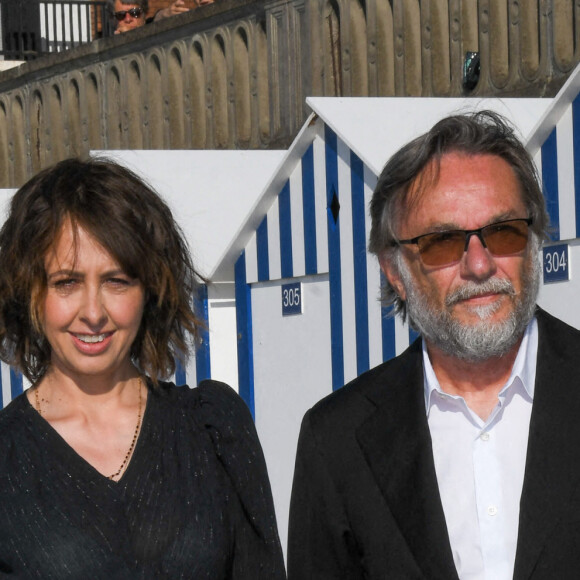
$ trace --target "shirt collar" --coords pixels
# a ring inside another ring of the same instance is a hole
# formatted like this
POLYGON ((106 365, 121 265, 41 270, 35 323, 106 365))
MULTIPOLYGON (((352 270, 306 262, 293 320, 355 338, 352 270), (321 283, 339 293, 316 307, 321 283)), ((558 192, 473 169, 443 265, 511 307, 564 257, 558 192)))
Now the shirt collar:
MULTIPOLYGON (((536 318, 534 317, 527 326, 522 339, 509 379, 501 390, 500 395, 513 384, 518 377, 528 395, 532 401, 534 396, 538 340, 538 327, 536 318)), ((431 404, 431 396, 434 390, 443 393, 430 361, 425 340, 422 340, 423 363, 424 375, 424 386, 425 406, 428 416, 431 404)))

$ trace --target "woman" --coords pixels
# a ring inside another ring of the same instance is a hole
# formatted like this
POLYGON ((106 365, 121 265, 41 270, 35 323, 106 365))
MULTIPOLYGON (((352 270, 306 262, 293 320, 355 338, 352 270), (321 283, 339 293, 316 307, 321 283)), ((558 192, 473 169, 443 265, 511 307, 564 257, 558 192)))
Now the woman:
POLYGON ((163 200, 130 171, 107 160, 80 161, 67 159, 33 178, 14 195, 7 220, 0 232, 0 358, 23 372, 33 386, 0 413, 0 576, 51 579, 241 579, 284 578, 284 572, 267 473, 259 442, 247 408, 232 390, 224 384, 205 380, 197 389, 178 388, 157 378, 173 373, 175 356, 188 351, 188 339, 200 324, 190 307, 197 280, 184 239, 163 200))

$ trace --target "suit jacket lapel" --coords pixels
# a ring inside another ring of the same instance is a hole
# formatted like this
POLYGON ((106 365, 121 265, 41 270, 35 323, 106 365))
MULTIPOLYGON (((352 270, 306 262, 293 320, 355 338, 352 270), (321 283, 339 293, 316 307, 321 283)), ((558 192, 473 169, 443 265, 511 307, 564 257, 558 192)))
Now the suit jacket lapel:
POLYGON ((404 355, 389 365, 385 382, 379 379, 367 395, 377 406, 376 410, 357 432, 358 440, 367 461, 397 523, 426 578, 448 580, 457 578, 437 483, 431 443, 424 405, 422 363, 420 341, 417 341, 404 355))
POLYGON ((529 578, 537 562, 546 539, 567 509, 571 496, 580 483, 580 464, 577 459, 580 440, 580 391, 577 380, 580 355, 580 339, 575 331, 540 310, 537 315, 539 326, 539 337, 536 382, 527 453, 525 474, 520 507, 519 533, 514 574, 514 578, 520 580, 529 578))

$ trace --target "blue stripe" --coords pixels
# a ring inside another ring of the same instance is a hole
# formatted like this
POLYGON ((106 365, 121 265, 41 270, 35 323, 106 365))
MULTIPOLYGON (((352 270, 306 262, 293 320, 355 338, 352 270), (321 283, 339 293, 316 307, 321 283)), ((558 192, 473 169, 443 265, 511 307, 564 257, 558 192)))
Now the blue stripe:
POLYGON ((559 218, 558 179, 557 147, 556 128, 554 128, 550 135, 543 144, 541 150, 543 191, 546 199, 546 206, 550 218, 550 222, 548 234, 551 240, 560 240, 559 218))
POLYGON ((253 417, 255 418, 254 387, 253 360, 252 320, 251 303, 251 286, 247 284, 245 251, 244 250, 235 265, 235 288, 236 310, 238 367, 239 394, 246 403, 253 417))
POLYGON ((195 358, 196 362, 196 380, 198 383, 203 380, 211 378, 210 345, 209 328, 208 297, 208 290, 206 284, 201 284, 195 299, 196 312, 201 319, 204 325, 200 331, 199 342, 196 348, 195 358))
POLYGON ((175 378, 175 382, 176 386, 183 386, 187 384, 187 380, 185 368, 179 359, 176 360, 175 378))
MULTIPOLYGON (((382 342, 382 351, 383 361, 387 361, 396 356, 395 327, 395 320, 393 314, 393 306, 386 307, 382 306, 381 309, 381 320, 382 342)), ((380 274, 381 288, 386 283, 386 279, 382 271, 380 274)))
POLYGON ((355 305, 356 345, 357 373, 361 374, 370 368, 369 342, 368 311, 367 257, 366 246, 365 211, 363 163, 352 151, 350 156, 351 174, 353 247, 355 305))
POLYGON ((318 274, 317 261, 316 224, 315 193, 314 168, 313 144, 311 144, 302 159, 302 180, 303 202, 304 241, 305 251, 305 274, 318 274))
POLYGON ((265 216, 260 225, 256 231, 257 259, 258 281, 265 281, 269 280, 269 257, 268 234, 268 229, 267 216, 265 216))
POLYGON ((291 217, 290 188, 288 180, 280 192, 278 199, 279 205, 280 246, 281 272, 282 278, 289 278, 293 277, 292 235, 291 217))
POLYGON ((572 104, 573 130, 573 147, 574 169, 575 195, 576 234, 576 237, 580 237, 580 94, 574 100, 572 104))
POLYGON ((328 249, 329 269, 330 307, 332 383, 333 390, 340 388, 344 383, 343 338, 342 327, 343 323, 342 316, 341 262, 340 239, 340 219, 334 220, 331 208, 334 198, 338 202, 338 171, 337 148, 337 135, 325 124, 325 157, 326 179, 327 213, 328 249))
POLYGON ((11 394, 11 398, 14 399, 18 396, 23 393, 23 378, 21 373, 11 367, 10 370, 10 378, 11 394))

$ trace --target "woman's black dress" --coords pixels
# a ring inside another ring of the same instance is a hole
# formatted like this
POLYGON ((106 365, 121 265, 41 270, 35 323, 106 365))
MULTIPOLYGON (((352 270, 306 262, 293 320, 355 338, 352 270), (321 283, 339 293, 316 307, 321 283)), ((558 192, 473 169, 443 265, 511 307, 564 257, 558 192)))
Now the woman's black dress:
POLYGON ((159 389, 150 388, 141 430, 132 458, 120 481, 110 481, 82 459, 32 407, 23 394, 0 413, 0 577, 91 580, 136 579, 221 579, 244 580, 283 579, 285 575, 264 459, 249 411, 233 390, 221 383, 206 380, 195 390, 162 382, 159 389))

